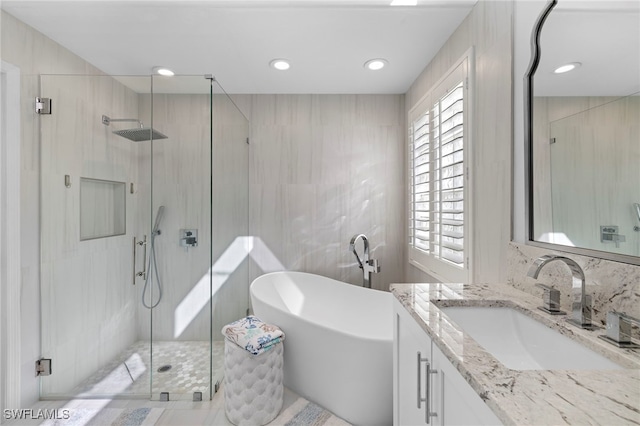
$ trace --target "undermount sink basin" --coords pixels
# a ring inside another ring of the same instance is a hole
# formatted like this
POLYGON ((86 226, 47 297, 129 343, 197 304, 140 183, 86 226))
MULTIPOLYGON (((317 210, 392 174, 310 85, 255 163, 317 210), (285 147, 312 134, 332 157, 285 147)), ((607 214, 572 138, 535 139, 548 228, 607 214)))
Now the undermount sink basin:
POLYGON ((601 370, 622 369, 622 367, 603 356, 516 310, 508 307, 440 307, 444 313, 481 346, 510 370, 601 370))

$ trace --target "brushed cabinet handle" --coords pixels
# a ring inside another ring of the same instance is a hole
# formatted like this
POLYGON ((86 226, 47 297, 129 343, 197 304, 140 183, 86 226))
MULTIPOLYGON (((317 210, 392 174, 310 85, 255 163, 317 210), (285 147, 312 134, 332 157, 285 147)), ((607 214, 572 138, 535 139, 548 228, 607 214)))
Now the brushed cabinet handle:
POLYGON ((430 402, 431 396, 431 375, 437 374, 437 370, 432 370, 430 366, 429 358, 422 358, 420 350, 417 353, 417 408, 422 410, 422 402, 425 402, 425 420, 426 424, 430 424, 430 418, 438 415, 435 413, 431 412, 430 402), (426 397, 422 399, 422 363, 426 362, 426 369, 424 378, 426 382, 426 397))
POLYGON ((423 359, 419 350, 417 353, 417 408, 421 410, 421 403, 425 400, 421 398, 422 391, 421 380, 422 375, 421 374, 421 365, 423 361, 428 361, 427 359, 423 359))
POLYGON ((425 418, 426 424, 430 424, 430 417, 437 417, 437 413, 431 411, 431 406, 430 402, 431 398, 431 375, 437 374, 438 370, 432 370, 428 361, 426 365, 425 379, 427 383, 426 388, 427 391, 425 400, 426 400, 425 418))

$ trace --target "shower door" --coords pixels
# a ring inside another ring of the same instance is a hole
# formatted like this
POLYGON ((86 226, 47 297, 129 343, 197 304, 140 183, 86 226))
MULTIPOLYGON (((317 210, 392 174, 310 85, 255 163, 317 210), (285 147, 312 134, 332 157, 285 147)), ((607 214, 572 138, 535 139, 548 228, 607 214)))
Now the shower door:
POLYGON ((52 115, 39 115, 41 156, 41 357, 52 360, 52 374, 41 377, 41 398, 116 397, 130 396, 168 400, 210 398, 222 377, 222 325, 246 315, 248 304, 248 259, 251 245, 248 230, 248 121, 214 80, 201 76, 151 77, 56 75, 41 75, 40 96, 52 99, 52 115))
POLYGON ((220 331, 223 325, 245 315, 248 307, 248 254, 247 245, 248 219, 248 121, 213 80, 202 76, 175 76, 171 77, 153 77, 153 94, 141 98, 140 110, 152 116, 152 127, 167 135, 167 139, 154 141, 151 156, 151 208, 154 227, 158 224, 158 231, 151 230, 149 284, 143 300, 151 314, 139 322, 139 334, 151 332, 152 399, 209 399, 222 379, 223 346, 220 331))
POLYGON ((217 81, 212 81, 213 118, 212 195, 212 282, 212 340, 213 348, 212 369, 214 385, 223 379, 223 357, 224 339, 221 333, 222 326, 249 314, 249 266, 253 241, 249 233, 249 122, 238 107, 224 91, 217 81))
POLYGON ((141 165, 150 154, 151 141, 135 142, 112 132, 139 127, 138 120, 148 127, 152 117, 139 109, 140 92, 150 92, 150 77, 131 77, 126 85, 110 76, 42 75, 40 79, 40 96, 52 99, 52 112, 36 117, 40 127, 40 160, 41 338, 41 357, 51 360, 51 375, 41 376, 41 398, 108 397, 119 395, 149 395, 150 381, 148 353, 138 330, 141 315, 148 315, 139 308, 139 294, 144 280, 135 274, 143 270, 143 247, 133 241, 143 241, 151 226, 149 217, 150 203, 149 179, 141 165))

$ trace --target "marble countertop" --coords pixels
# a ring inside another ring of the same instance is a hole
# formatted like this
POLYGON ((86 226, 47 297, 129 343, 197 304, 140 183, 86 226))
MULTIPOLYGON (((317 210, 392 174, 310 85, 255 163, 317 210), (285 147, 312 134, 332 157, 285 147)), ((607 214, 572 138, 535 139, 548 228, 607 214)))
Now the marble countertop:
POLYGON ((505 425, 553 425, 566 424, 595 425, 640 424, 640 350, 620 349, 598 338, 605 330, 583 330, 565 322, 566 316, 550 316, 536 308, 541 305, 542 298, 533 296, 505 284, 464 285, 460 284, 391 284, 390 290, 461 374, 505 425), (592 349, 625 368, 618 370, 509 370, 467 335, 437 307, 439 306, 508 306, 518 310, 592 349))

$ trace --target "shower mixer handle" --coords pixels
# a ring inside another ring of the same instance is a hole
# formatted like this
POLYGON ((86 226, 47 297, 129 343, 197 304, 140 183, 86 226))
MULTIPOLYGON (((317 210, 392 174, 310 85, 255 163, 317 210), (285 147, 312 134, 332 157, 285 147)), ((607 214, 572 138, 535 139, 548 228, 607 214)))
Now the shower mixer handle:
POLYGON ((378 259, 370 259, 367 263, 363 268, 365 272, 378 273, 380 272, 380 268, 379 264, 378 259))

